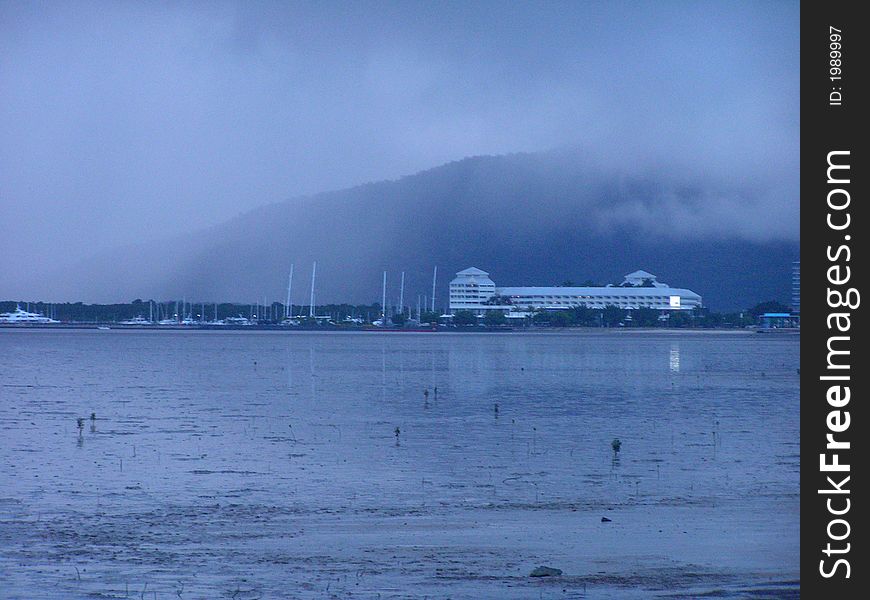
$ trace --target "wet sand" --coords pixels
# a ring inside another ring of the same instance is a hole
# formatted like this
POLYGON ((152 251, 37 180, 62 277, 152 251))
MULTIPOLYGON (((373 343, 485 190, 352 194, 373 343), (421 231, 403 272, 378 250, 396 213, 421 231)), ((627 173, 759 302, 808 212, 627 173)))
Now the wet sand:
POLYGON ((1 332, 0 349, 17 363, 0 384, 0 596, 12 598, 506 598, 798 597, 798 343, 792 336, 601 335, 585 337, 520 335, 375 335, 111 332, 1 332), (528 578, 538 564, 562 569, 561 578, 528 578), (624 444, 616 458, 609 444, 615 436, 624 444), (86 418, 80 436, 75 417, 86 418))

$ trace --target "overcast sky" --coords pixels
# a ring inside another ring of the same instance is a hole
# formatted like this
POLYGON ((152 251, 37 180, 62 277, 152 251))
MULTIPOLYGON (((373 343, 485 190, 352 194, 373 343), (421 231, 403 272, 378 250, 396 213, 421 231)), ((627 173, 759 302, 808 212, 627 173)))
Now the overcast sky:
POLYGON ((116 245, 149 240, 217 223, 254 207, 300 195, 403 175, 468 156, 580 146, 608 160, 683 168, 756 183, 770 205, 747 217, 755 234, 767 230, 772 238, 798 238, 799 16, 798 2, 425 2, 0 2, 0 297, 27 293, 18 284, 30 264, 73 259, 116 245))

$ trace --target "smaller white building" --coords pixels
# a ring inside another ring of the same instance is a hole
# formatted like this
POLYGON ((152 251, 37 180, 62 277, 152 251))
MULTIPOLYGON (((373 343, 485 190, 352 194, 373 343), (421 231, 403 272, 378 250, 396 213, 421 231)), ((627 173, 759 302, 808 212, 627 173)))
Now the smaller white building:
POLYGON ((449 300, 451 313, 468 310, 482 316, 488 310, 499 310, 505 312, 519 312, 531 310, 555 310, 568 309, 582 305, 596 309, 602 309, 609 305, 630 310, 649 308, 665 311, 680 311, 691 310, 702 306, 702 297, 691 290, 671 287, 667 284, 658 281, 656 276, 642 269, 626 275, 620 285, 584 287, 497 287, 487 272, 472 267, 457 273, 457 277, 451 282, 449 300))

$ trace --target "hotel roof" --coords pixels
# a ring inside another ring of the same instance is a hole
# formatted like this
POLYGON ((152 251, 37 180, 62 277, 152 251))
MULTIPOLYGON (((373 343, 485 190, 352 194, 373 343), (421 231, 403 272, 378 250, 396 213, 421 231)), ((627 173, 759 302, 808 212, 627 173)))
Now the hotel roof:
POLYGON ((650 279, 654 280, 658 277, 648 272, 643 270, 638 270, 624 276, 625 280, 634 279, 650 279))
POLYGON ((504 296, 620 296, 624 297, 629 296, 646 297, 654 295, 676 295, 689 298, 695 297, 700 298, 698 294, 687 289, 666 287, 662 288, 645 288, 613 286, 609 287, 499 287, 498 292, 504 296))
POLYGON ((471 267, 456 273, 459 275, 463 275, 484 276, 488 276, 488 273, 475 267, 471 267))

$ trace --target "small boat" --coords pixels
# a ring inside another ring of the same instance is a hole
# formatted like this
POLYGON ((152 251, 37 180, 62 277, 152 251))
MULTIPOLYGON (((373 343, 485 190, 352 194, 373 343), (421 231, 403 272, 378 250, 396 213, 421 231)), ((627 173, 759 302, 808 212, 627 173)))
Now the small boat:
POLYGON ((252 324, 251 320, 241 316, 236 317, 228 317, 223 321, 227 325, 240 325, 247 326, 252 324))
POLYGON ((120 322, 120 324, 125 325, 152 325, 152 322, 141 315, 137 315, 137 316, 131 319, 125 320, 120 322))

